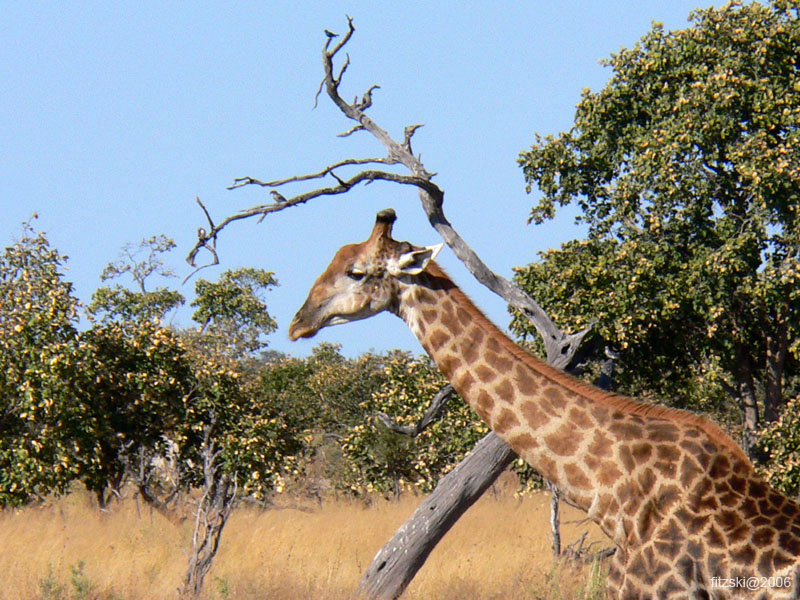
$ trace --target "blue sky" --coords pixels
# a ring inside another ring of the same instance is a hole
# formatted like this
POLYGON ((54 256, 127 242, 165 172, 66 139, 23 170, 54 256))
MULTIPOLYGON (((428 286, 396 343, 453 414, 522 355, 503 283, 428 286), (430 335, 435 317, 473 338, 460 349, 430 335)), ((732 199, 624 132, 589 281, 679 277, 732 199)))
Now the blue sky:
MULTIPOLYGON (((313 111, 314 95, 322 76, 320 56, 325 30, 346 31, 346 14, 353 17, 357 31, 348 48, 352 62, 341 90, 348 99, 379 83, 370 116, 399 139, 406 124, 425 123, 414 137, 414 147, 445 192, 445 211, 453 225, 494 270, 509 277, 513 266, 535 261, 536 253, 581 234, 568 214, 537 227, 525 224, 536 195, 528 197, 516 157, 540 135, 569 129, 582 88, 600 89, 611 74, 598 61, 636 42, 658 20, 668 29, 684 28, 698 0, 613 0, 604 2, 262 2, 258 3, 4 2, 0 17, 0 238, 4 247, 20 234, 20 224, 38 212, 34 226, 47 232, 53 245, 70 257, 67 274, 81 300, 88 301, 104 266, 118 256, 121 246, 161 232, 175 239, 179 247, 167 260, 182 280, 192 269, 183 261, 205 219, 193 200, 199 195, 217 221, 251 205, 270 201, 266 189, 226 190, 236 177, 249 176, 267 180, 316 171, 343 158, 384 156, 383 148, 367 134, 336 138, 351 126, 325 97, 313 111)), ((394 348, 422 351, 403 323, 389 315, 322 331, 314 340, 289 343, 286 329, 310 286, 341 245, 367 238, 377 210, 392 206, 399 214, 394 237, 418 244, 439 243, 412 189, 375 183, 347 195, 326 198, 267 217, 260 225, 253 220, 233 224, 221 234, 218 247, 222 264, 198 275, 213 280, 222 269, 251 266, 274 270, 281 284, 267 298, 280 329, 271 336, 271 348, 303 356, 322 340, 341 343, 346 354, 394 348)), ((479 286, 447 249, 439 261, 499 326, 509 322, 504 302, 479 286)), ((176 324, 188 324, 188 310, 175 316, 176 324)), ((287 197, 307 188, 283 188, 287 197)), ((191 282, 180 290, 191 297, 191 282)))

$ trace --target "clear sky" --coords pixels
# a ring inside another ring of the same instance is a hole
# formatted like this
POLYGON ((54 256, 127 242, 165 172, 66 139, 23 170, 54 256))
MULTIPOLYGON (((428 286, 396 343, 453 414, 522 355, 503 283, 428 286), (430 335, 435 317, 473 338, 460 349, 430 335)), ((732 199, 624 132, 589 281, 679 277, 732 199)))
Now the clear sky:
MULTIPOLYGON (((453 225, 494 270, 510 278, 512 267, 534 261, 538 252, 580 235, 569 216, 538 226, 525 225, 534 197, 528 196, 516 157, 540 135, 569 129, 582 88, 600 89, 611 74, 598 61, 638 41, 657 20, 668 29, 683 29, 698 0, 648 0, 468 2, 110 2, 1 2, 0 27, 0 240, 5 247, 21 232, 20 224, 38 212, 34 226, 47 232, 53 245, 70 257, 67 276, 84 302, 100 284, 99 274, 125 244, 163 232, 180 246, 167 260, 182 280, 192 269, 183 261, 205 219, 193 199, 199 195, 217 221, 251 205, 271 201, 266 189, 226 190, 236 177, 251 176, 266 180, 315 171, 347 157, 384 156, 383 148, 366 133, 337 139, 350 125, 325 97, 313 111, 314 96, 322 76, 320 56, 325 30, 346 31, 346 14, 353 17, 357 32, 348 47, 351 61, 341 93, 348 100, 379 83, 369 114, 398 140, 407 124, 425 123, 414 137, 414 147, 445 192, 445 211, 453 225)), ((268 304, 280 327, 271 337, 271 348, 304 356, 322 339, 341 344, 346 354, 394 348, 422 351, 403 323, 390 315, 325 330, 311 341, 288 342, 287 326, 311 285, 341 245, 366 239, 378 210, 393 206, 399 215, 394 236, 420 245, 440 242, 427 222, 414 190, 378 182, 347 195, 324 198, 267 217, 263 222, 241 221, 222 232, 218 245, 222 266, 204 270, 198 275, 213 280, 222 269, 251 265, 275 271, 281 286, 269 293, 268 304)), ((508 323, 505 302, 480 287, 447 249, 439 259, 455 279, 501 327, 508 323)), ((177 324, 188 324, 188 310, 175 317, 177 324)), ((282 188, 287 197, 307 188, 282 188)), ((191 297, 192 281, 180 290, 191 297)))

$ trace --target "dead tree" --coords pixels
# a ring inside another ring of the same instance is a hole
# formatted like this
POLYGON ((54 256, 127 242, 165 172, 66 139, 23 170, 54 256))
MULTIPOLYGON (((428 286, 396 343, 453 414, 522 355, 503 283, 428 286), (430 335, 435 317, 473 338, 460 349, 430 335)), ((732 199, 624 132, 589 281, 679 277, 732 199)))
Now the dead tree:
MULTIPOLYGON (((255 217, 260 221, 269 214, 303 204, 315 198, 346 193, 358 184, 384 181, 416 187, 424 211, 431 225, 479 282, 496 293, 533 323, 543 340, 548 364, 561 368, 568 367, 589 329, 573 334, 567 334, 560 330, 534 300, 509 281, 493 272, 461 237, 446 218, 443 208, 444 191, 431 181, 433 176, 413 152, 411 145, 413 135, 421 125, 411 125, 405 128, 402 141, 397 141, 365 113, 373 104, 373 92, 380 86, 373 86, 351 102, 345 101, 340 94, 342 79, 350 63, 348 55, 338 68, 334 68, 334 60, 350 40, 355 30, 352 19, 348 18, 348 31, 340 37, 327 37, 322 53, 324 76, 317 94, 317 100, 323 90, 344 115, 355 123, 342 137, 365 131, 378 140, 386 152, 384 157, 344 159, 314 173, 270 181, 247 177, 236 179, 230 189, 253 185, 270 188, 273 202, 248 208, 215 224, 205 207, 198 199, 198 203, 205 214, 209 226, 198 229, 198 240, 186 259, 195 268, 197 256, 203 249, 211 254, 211 265, 219 262, 216 245, 219 233, 233 221, 255 217), (274 189, 295 182, 332 179, 327 186, 293 196, 285 195, 274 189), (346 178, 340 173, 348 167, 371 167, 346 178), (376 168, 403 166, 409 174, 376 168)), ((494 433, 489 433, 457 467, 441 480, 434 491, 375 557, 362 578, 359 589, 370 598, 395 598, 400 596, 437 543, 457 520, 484 492, 517 456, 494 433)))
POLYGON ((236 477, 223 471, 220 459, 221 451, 217 449, 214 439, 216 416, 212 413, 210 423, 206 426, 200 451, 203 469, 203 483, 195 514, 195 522, 192 539, 192 548, 189 560, 189 565, 179 592, 182 598, 197 598, 202 590, 204 579, 211 567, 219 546, 220 538, 225 525, 233 509, 237 495, 236 477))

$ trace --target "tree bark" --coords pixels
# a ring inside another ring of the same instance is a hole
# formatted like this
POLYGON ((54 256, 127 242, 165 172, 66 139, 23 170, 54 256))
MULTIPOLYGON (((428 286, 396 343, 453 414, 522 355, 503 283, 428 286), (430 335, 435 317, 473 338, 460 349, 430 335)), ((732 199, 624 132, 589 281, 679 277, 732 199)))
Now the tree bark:
POLYGON ((783 402, 783 372, 788 351, 788 325, 785 318, 785 310, 781 309, 775 320, 772 330, 766 337, 766 363, 765 382, 764 421, 771 422, 778 420, 780 406, 783 402))
POLYGON ((423 501, 413 514, 377 554, 365 572, 359 585, 359 592, 370 598, 385 600, 398 598, 422 566, 432 550, 460 517, 488 488, 517 456, 495 433, 489 433, 478 443, 470 454, 439 482, 433 493, 423 501))
POLYGON ((550 522, 552 538, 552 544, 551 544, 553 555, 556 559, 561 556, 560 516, 560 498, 558 488, 553 485, 548 483, 548 487, 552 493, 551 502, 550 522))
POLYGON ((219 546, 219 542, 222 532, 233 507, 233 501, 235 497, 235 486, 229 475, 224 474, 211 480, 210 487, 206 486, 197 510, 196 521, 189 564, 181 591, 181 597, 188 598, 197 598, 202 591, 204 579, 211 567, 219 546))
POLYGON ((756 456, 756 437, 755 433, 759 425, 759 412, 753 376, 752 364, 744 349, 738 349, 737 353, 736 372, 736 390, 738 403, 741 411, 743 428, 742 435, 742 446, 749 459, 754 460, 756 456))
POLYGON ((212 416, 210 425, 206 427, 201 453, 203 461, 204 480, 202 490, 202 495, 198 503, 192 540, 192 551, 189 558, 189 564, 182 586, 179 591, 180 597, 189 599, 197 598, 201 593, 205 577, 209 571, 218 549, 222 532, 235 504, 237 488, 235 479, 222 471, 219 461, 220 454, 212 437, 216 422, 216 417, 212 416))

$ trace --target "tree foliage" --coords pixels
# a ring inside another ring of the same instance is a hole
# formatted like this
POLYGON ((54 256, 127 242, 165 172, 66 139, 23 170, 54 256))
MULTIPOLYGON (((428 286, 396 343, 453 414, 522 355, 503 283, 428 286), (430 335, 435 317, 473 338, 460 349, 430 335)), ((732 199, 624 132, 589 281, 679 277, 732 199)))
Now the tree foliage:
MULTIPOLYGON (((147 280, 154 275, 169 276, 172 272, 164 266, 162 255, 176 247, 170 239, 158 235, 142 241, 137 251, 126 245, 123 258, 104 269, 103 281, 129 274, 136 288, 101 288, 95 293, 93 306, 103 306, 103 322, 91 330, 100 342, 111 343, 101 360, 111 376, 122 377, 121 389, 97 394, 116 403, 116 421, 109 423, 109 431, 115 431, 116 446, 107 455, 116 468, 130 468, 130 457, 138 457, 139 485, 159 483, 152 473, 157 467, 150 459, 162 455, 168 442, 179 489, 201 485, 206 479, 204 460, 211 446, 215 447, 213 466, 236 486, 238 493, 263 498, 272 488, 282 489, 284 474, 302 447, 298 427, 282 414, 277 405, 258 395, 256 381, 247 363, 251 353, 266 346, 263 336, 277 328, 260 294, 277 283, 272 273, 257 268, 223 272, 216 283, 201 279, 196 282, 193 318, 200 326, 176 331, 159 323, 166 311, 183 304, 184 298, 178 292, 162 287, 153 292, 147 291, 147 280), (126 454, 124 464, 113 458, 126 454), (132 436, 124 435, 126 428, 132 429, 132 436)), ((156 490, 146 490, 146 497, 155 498, 156 490)))
POLYGON ((187 348, 177 333, 146 318, 140 322, 96 324, 81 335, 81 345, 86 350, 81 363, 80 389, 76 394, 82 415, 82 448, 80 479, 88 489, 96 494, 101 504, 106 502, 110 493, 118 493, 134 457, 153 457, 163 453, 166 441, 172 437, 189 414, 188 410, 196 394, 196 386, 192 365, 187 358, 187 348))
POLYGON ((202 328, 176 330, 161 322, 167 312, 185 302, 181 293, 164 287, 148 292, 148 277, 169 275, 162 258, 175 244, 163 235, 143 240, 137 249, 126 245, 123 258, 104 269, 103 281, 130 274, 134 288, 118 285, 99 287, 89 308, 90 326, 81 332, 77 326, 81 307, 63 273, 66 258, 50 246, 46 236, 25 225, 22 239, 6 249, 0 260, 0 331, 3 346, 0 355, 0 392, 3 416, 0 426, 0 504, 19 503, 65 489, 76 479, 97 494, 102 505, 129 475, 142 485, 154 482, 155 460, 169 452, 183 489, 202 480, 202 444, 212 432, 221 463, 243 493, 261 496, 282 485, 283 477, 302 448, 302 429, 291 420, 301 412, 282 414, 280 405, 258 394, 257 381, 248 362, 249 353, 265 346, 263 336, 276 326, 259 294, 276 283, 272 274, 255 268, 223 273, 218 282, 198 281, 197 314, 202 320, 202 328))
POLYGON ((46 495, 52 490, 62 490, 80 472, 76 458, 83 450, 74 434, 81 426, 81 410, 75 393, 80 373, 78 356, 82 353, 77 334, 78 302, 73 293, 71 284, 64 280, 63 270, 66 257, 51 247, 46 237, 25 224, 22 238, 4 250, 0 262, 0 504, 15 504, 46 495))
POLYGON ((128 244, 124 247, 118 260, 107 265, 100 276, 103 282, 129 275, 134 285, 134 291, 117 283, 110 287, 102 286, 95 291, 87 311, 90 316, 97 317, 104 321, 112 320, 129 322, 147 320, 162 321, 169 312, 183 304, 186 300, 181 293, 162 286, 152 291, 147 290, 148 280, 155 276, 166 278, 176 277, 174 272, 164 265, 163 255, 176 247, 174 241, 160 234, 143 240, 137 246, 128 244))
POLYGON ((777 421, 767 424, 759 433, 759 448, 767 458, 762 469, 767 479, 774 488, 791 497, 800 497, 800 396, 796 396, 785 404, 777 421))
MULTIPOLYGON (((530 216, 537 224, 553 216, 558 206, 575 203, 590 235, 544 254, 540 263, 517 270, 517 280, 568 326, 582 327, 593 321, 600 339, 620 354, 620 385, 629 392, 680 397, 679 403, 708 408, 726 398, 733 398, 743 421, 746 448, 753 447, 753 433, 762 418, 774 419, 784 400, 784 386, 797 374, 800 355, 800 259, 800 77, 800 26, 797 3, 778 0, 766 6, 756 2, 695 12, 689 29, 667 32, 658 24, 631 49, 623 49, 605 62, 614 71, 604 90, 583 93, 571 131, 541 138, 519 158, 530 190, 535 185, 543 192, 530 216)), ((515 318, 511 327, 521 335, 531 334, 524 319, 515 318)))
POLYGON ((238 356, 245 355, 266 347, 265 336, 277 329, 276 321, 269 315, 263 293, 277 284, 274 273, 254 268, 242 268, 237 270, 223 272, 216 283, 199 278, 195 286, 196 297, 190 305, 196 308, 192 316, 193 320, 201 325, 201 333, 225 342, 231 351, 238 356))
POLYGON ((434 421, 415 437, 392 431, 378 419, 378 412, 387 415, 398 425, 413 425, 420 421, 434 396, 447 382, 428 358, 416 358, 406 353, 398 352, 387 356, 383 370, 386 379, 375 392, 361 401, 359 405, 363 420, 353 426, 340 442, 348 470, 342 483, 355 493, 375 491, 399 493, 406 488, 428 491, 471 450, 480 438, 488 432, 488 428, 475 414, 464 401, 457 397, 449 400, 445 417, 434 421))

